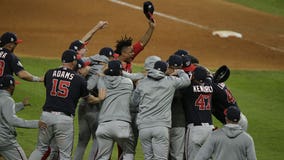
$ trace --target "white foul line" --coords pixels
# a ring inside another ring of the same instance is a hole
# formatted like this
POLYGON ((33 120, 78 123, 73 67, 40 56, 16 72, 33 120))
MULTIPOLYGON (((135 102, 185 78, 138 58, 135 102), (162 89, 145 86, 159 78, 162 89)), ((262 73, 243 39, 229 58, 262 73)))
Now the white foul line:
MULTIPOLYGON (((155 11, 154 14, 171 20, 183 23, 189 25, 194 26, 198 28, 210 31, 214 31, 214 29, 210 28, 209 27, 198 24, 191 21, 189 21, 175 17, 175 16, 168 15, 160 12, 155 11)), ((108 0, 111 2, 115 3, 132 8, 138 10, 143 10, 142 7, 138 6, 125 2, 118 0, 108 0)), ((271 49, 269 50, 278 51, 284 53, 284 50, 279 48, 274 47, 258 42, 247 39, 244 40, 255 43, 257 45, 267 48, 271 49)))
MULTIPOLYGON (((155 10, 154 15, 156 15, 166 18, 171 19, 171 20, 179 22, 190 25, 195 26, 195 27, 207 30, 213 30, 209 28, 210 27, 205 26, 189 21, 185 20, 169 15, 159 12, 156 12, 155 10)), ((109 0, 109 1, 122 5, 138 10, 143 10, 142 7, 137 6, 129 3, 118 0, 109 0)))

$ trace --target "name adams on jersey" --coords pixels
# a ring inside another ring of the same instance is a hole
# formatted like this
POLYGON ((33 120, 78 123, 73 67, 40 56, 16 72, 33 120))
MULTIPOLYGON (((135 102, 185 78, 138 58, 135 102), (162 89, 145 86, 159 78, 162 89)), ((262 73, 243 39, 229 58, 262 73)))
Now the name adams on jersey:
POLYGON ((75 74, 73 73, 71 73, 67 71, 62 70, 64 71, 60 70, 54 70, 52 76, 53 77, 60 78, 69 79, 67 80, 72 80, 73 79, 75 74))

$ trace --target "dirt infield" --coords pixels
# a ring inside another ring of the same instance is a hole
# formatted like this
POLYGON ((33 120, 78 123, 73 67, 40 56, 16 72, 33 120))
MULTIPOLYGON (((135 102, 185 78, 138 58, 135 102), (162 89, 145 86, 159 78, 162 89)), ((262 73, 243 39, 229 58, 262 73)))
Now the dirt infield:
MULTIPOLYGON (((227 64, 230 68, 239 69, 276 70, 284 70, 284 61, 284 17, 275 16, 244 7, 221 0, 177 0, 167 0, 159 1, 153 0, 157 12, 161 13, 161 15, 155 15, 157 23, 156 29, 150 42, 145 50, 136 58, 135 63, 143 63, 144 59, 147 55, 156 55, 161 56, 164 60, 176 50, 180 48, 188 50, 194 55, 200 59, 201 63, 211 68, 216 68, 223 64, 227 64), (233 38, 223 39, 212 35, 213 30, 230 30, 238 32, 243 35, 243 39, 233 38)), ((106 20, 110 22, 109 27, 97 33, 88 46, 89 50, 89 55, 94 54, 101 48, 105 46, 114 47, 115 41, 125 34, 131 36, 137 41, 147 28, 146 20, 141 11, 106 0, 62 1, 52 0, 48 1, 42 0, 27 0, 23 1, 13 0, 1 0, 0 5, 0 16, 1 20, 0 33, 8 31, 16 32, 20 38, 24 39, 24 43, 19 45, 15 52, 20 56, 26 55, 44 57, 59 57, 63 51, 68 47, 71 41, 79 39, 100 20, 106 20)), ((143 0, 122 0, 135 5, 142 6, 143 0)))

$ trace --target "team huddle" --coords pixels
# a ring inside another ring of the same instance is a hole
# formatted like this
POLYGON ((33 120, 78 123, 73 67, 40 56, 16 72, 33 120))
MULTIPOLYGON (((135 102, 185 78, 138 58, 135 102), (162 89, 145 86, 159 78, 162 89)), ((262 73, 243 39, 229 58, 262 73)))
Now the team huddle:
POLYGON ((18 58, 13 52, 16 47, 21 41, 14 33, 6 32, 1 36, 0 49, 0 153, 5 160, 23 159, 36 160, 53 159, 68 160, 72 159, 77 160, 82 160, 88 143, 91 139, 93 143, 88 160, 110 160, 115 141, 119 150, 118 159, 131 160, 135 159, 136 148, 139 137, 143 151, 144 159, 199 160, 213 159, 220 160, 236 160, 245 159, 252 160, 256 159, 253 139, 247 132, 248 122, 245 115, 241 112, 235 99, 229 89, 222 80, 216 80, 215 75, 204 66, 200 65, 198 59, 183 49, 179 49, 164 60, 157 56, 153 55, 145 58, 144 69, 141 73, 132 73, 132 62, 135 58, 146 46, 150 40, 155 28, 155 21, 151 18, 148 22, 149 26, 147 30, 137 43, 132 43, 133 39, 125 36, 118 40, 114 50, 110 47, 103 47, 98 54, 87 56, 87 46, 95 33, 108 25, 107 21, 100 21, 80 40, 74 40, 61 56, 61 66, 57 68, 48 70, 43 77, 38 77, 26 71, 18 58), (25 99, 19 103, 15 103, 12 97, 15 87, 14 74, 24 80, 32 82, 43 82, 46 90, 44 103, 40 120, 25 120, 18 117, 14 114, 30 103, 25 99), (32 128, 39 128, 38 141, 35 149, 28 158, 17 141, 15 127, 32 128), (73 157, 72 152, 74 140, 74 117, 77 109, 79 129, 78 143, 73 157), (219 129, 215 128, 212 121, 214 115, 224 126, 219 129))

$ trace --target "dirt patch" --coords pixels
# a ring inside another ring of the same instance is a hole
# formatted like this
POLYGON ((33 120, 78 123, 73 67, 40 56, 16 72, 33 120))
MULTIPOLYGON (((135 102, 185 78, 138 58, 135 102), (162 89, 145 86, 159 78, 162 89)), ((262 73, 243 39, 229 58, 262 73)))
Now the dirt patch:
MULTIPOLYGON (((177 1, 169 0, 153 1, 158 12, 206 27, 207 29, 199 28, 195 26, 177 21, 157 15, 155 15, 157 23, 156 29, 150 42, 143 52, 135 59, 134 63, 143 63, 144 59, 149 55, 157 55, 161 57, 165 60, 176 50, 181 48, 187 50, 200 59, 201 63, 211 68, 216 68, 223 64, 227 64, 230 68, 237 69, 278 70, 284 70, 284 48, 284 17, 275 16, 237 5, 220 0, 201 0, 197 1, 191 0, 181 0, 177 1), (243 35, 243 39, 233 38, 228 38, 224 39, 212 35, 213 30, 230 30, 238 32, 243 35)), ((25 55, 29 55, 43 57, 60 57, 61 53, 68 47, 71 41, 79 39, 100 20, 106 20, 111 24, 105 29, 96 33, 88 46, 90 55, 97 53, 100 48, 107 46, 114 47, 115 41, 123 35, 127 34, 137 40, 143 35, 147 28, 147 22, 141 11, 113 3, 107 0, 63 1, 52 0, 48 1, 40 0, 36 1, 30 0, 23 1, 11 0, 1 0, 0 11, 0 17, 2 21, 0 28, 0 33, 8 31, 16 32, 20 38, 24 39, 24 43, 18 46, 15 53, 20 56, 25 55)), ((135 5, 142 6, 143 0, 123 0, 135 5)))

